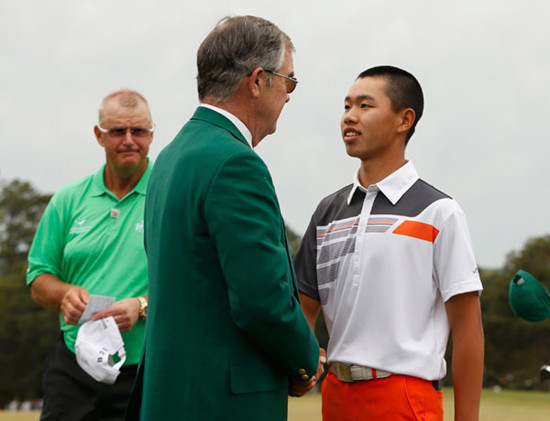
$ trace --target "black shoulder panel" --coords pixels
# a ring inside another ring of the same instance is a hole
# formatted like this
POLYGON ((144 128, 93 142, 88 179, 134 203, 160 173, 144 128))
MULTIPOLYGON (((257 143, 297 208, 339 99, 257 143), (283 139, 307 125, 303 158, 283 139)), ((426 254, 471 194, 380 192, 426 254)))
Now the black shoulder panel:
POLYGON ((400 199, 394 206, 383 194, 378 194, 373 205, 371 214, 390 214, 411 217, 417 216, 435 201, 450 197, 419 178, 411 187, 400 199))

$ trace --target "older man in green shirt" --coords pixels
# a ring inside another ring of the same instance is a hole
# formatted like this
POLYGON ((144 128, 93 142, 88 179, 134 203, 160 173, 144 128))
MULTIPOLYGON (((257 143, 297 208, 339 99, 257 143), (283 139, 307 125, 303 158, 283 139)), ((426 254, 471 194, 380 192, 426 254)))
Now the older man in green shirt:
POLYGON ((98 125, 93 128, 98 142, 106 151, 106 163, 97 173, 60 189, 53 197, 43 215, 30 251, 27 279, 33 299, 45 308, 59 311, 63 338, 54 348, 46 361, 44 369, 44 404, 41 420, 122 419, 143 345, 147 301, 147 261, 143 244, 143 215, 146 189, 152 165, 146 157, 153 137, 153 125, 147 101, 138 93, 130 90, 119 90, 105 97, 100 105, 98 125), (127 356, 121 372, 113 385, 106 385, 95 380, 78 365, 75 356, 75 344, 80 326, 79 321, 87 305, 90 294, 114 297, 116 302, 109 308, 94 314, 93 319, 112 316, 122 335, 127 356))

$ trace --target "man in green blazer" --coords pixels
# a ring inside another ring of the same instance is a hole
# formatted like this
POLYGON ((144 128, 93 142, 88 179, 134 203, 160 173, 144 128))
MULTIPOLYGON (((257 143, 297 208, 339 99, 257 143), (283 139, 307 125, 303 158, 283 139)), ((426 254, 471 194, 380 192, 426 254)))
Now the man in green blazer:
POLYGON ((288 36, 269 21, 251 16, 224 18, 207 37, 198 51, 198 90, 201 103, 192 118, 158 157, 150 178, 145 211, 145 239, 149 265, 149 305, 144 354, 128 413, 128 418, 146 420, 286 420, 288 395, 299 396, 309 391, 322 372, 323 356, 319 357, 319 346, 300 308, 296 280, 286 240, 284 224, 269 171, 253 149, 265 136, 274 132, 279 114, 297 83, 293 75, 292 44, 288 36))

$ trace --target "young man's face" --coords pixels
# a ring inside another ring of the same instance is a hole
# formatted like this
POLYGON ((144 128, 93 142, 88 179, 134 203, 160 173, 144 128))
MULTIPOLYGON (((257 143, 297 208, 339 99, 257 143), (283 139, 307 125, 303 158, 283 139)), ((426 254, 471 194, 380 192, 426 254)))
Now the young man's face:
POLYGON ((391 101, 385 92, 386 80, 382 77, 365 77, 354 82, 345 99, 345 109, 341 121, 342 135, 348 155, 364 160, 370 160, 386 156, 387 152, 394 149, 398 146, 396 142, 403 142, 397 134, 398 127, 401 122, 401 114, 393 111, 391 101))

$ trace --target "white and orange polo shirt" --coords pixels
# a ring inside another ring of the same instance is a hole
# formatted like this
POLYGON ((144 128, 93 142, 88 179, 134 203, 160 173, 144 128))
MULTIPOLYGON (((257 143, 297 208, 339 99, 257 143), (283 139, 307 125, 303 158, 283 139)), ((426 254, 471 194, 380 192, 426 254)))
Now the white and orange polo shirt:
POLYGON ((441 379, 446 373, 445 352, 450 330, 444 303, 454 295, 483 290, 464 213, 456 201, 420 179, 411 161, 383 180, 367 189, 361 186, 356 175, 354 182, 322 200, 315 211, 295 258, 295 265, 300 292, 321 302, 330 338, 328 348, 328 360, 360 365, 431 380, 441 379))

